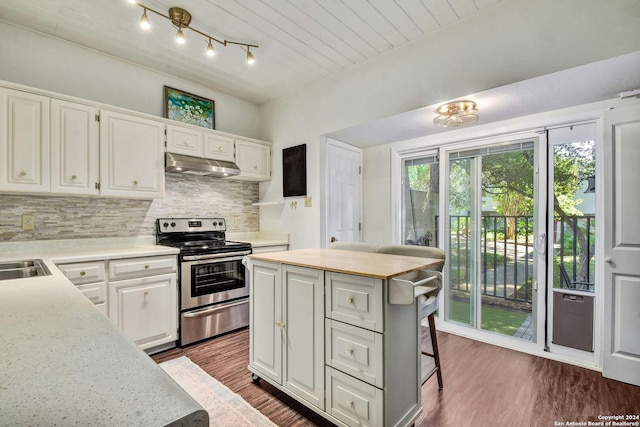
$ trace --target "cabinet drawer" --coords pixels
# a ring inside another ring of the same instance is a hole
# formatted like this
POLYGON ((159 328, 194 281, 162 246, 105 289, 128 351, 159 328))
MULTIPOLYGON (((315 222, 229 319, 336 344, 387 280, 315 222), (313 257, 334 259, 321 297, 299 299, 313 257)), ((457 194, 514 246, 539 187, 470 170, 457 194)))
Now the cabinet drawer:
POLYGON ((381 279, 372 278, 328 272, 326 280, 328 294, 326 300, 326 316, 332 319, 378 332, 383 332, 383 288, 381 279))
POLYGON ((109 274, 111 279, 118 279, 139 276, 147 276, 166 273, 176 271, 177 265, 177 258, 174 256, 164 256, 160 257, 152 257, 114 260, 109 262, 109 274))
POLYGON ((93 302, 95 306, 105 305, 104 309, 106 315, 106 301, 107 289, 106 282, 102 282, 98 283, 92 283, 80 285, 76 286, 89 300, 93 302))
POLYGON ((215 159, 229 161, 235 161, 234 138, 222 135, 205 133, 204 138, 204 158, 215 159))
POLYGON ((332 320, 326 318, 326 342, 325 347, 327 364, 339 370, 364 381, 379 388, 383 388, 383 340, 381 334, 332 320))
POLYGON ((383 395, 382 391, 372 386, 347 375, 330 367, 326 367, 327 392, 326 399, 326 407, 328 413, 349 426, 383 426, 383 395))
POLYGON ((96 282, 105 282, 105 264, 102 260, 98 262, 91 262, 68 264, 61 264, 57 266, 62 273, 73 283, 77 285, 80 284, 96 282))
POLYGON ((171 153, 175 153, 201 157, 203 153, 203 136, 202 132, 193 129, 180 127, 171 125, 167 125, 167 151, 171 153))

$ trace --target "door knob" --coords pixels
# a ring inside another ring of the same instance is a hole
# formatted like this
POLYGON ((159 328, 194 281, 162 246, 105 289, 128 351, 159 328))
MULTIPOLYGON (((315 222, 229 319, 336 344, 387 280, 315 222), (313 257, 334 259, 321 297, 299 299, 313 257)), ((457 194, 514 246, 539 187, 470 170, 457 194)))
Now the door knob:
POLYGON ((605 257, 604 260, 605 262, 610 264, 614 262, 613 261, 611 257, 605 257))
POLYGON ((336 238, 332 236, 330 240, 330 242, 335 242, 338 240, 336 238))

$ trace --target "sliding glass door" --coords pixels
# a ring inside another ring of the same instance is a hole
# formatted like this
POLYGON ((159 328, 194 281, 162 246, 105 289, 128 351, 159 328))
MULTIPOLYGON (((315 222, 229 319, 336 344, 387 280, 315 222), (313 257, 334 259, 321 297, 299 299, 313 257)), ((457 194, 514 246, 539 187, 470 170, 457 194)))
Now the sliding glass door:
POLYGON ((543 232, 544 224, 540 227, 536 220, 539 205, 538 188, 539 184, 538 163, 540 136, 536 135, 527 138, 474 146, 459 150, 448 151, 447 195, 448 218, 446 224, 449 276, 446 303, 446 317, 448 321, 529 341, 535 342, 536 266, 534 246, 539 231, 543 232))

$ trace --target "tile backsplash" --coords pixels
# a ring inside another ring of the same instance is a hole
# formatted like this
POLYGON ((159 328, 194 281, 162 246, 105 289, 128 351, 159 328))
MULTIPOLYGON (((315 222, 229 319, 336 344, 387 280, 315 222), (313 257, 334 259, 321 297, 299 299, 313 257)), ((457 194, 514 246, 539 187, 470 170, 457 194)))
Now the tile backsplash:
POLYGON ((258 200, 258 183, 166 173, 166 198, 152 200, 88 197, 19 195, 0 194, 0 241, 17 241, 109 237, 123 237, 154 236, 155 219, 159 217, 221 217, 226 219, 229 232, 259 231, 259 208, 250 204, 258 200), (35 215, 35 231, 23 231, 21 225, 22 214, 35 215))

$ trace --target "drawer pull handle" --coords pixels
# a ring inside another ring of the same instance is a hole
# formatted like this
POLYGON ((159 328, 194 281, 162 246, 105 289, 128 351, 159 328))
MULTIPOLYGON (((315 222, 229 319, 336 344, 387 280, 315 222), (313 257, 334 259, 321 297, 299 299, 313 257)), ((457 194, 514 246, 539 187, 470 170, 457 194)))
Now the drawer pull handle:
POLYGON ((353 298, 351 297, 347 297, 346 299, 346 303, 349 304, 353 304, 353 298))
POLYGON ((347 400, 347 405, 352 408, 354 407, 354 402, 350 400, 348 402, 347 400))
POLYGON ((84 271, 82 271, 78 274, 81 276, 85 276, 86 274, 86 272, 84 271))
POLYGON ((144 269, 148 269, 151 267, 149 265, 145 265, 144 268, 144 269))
POLYGON ((347 355, 352 356, 354 355, 354 351, 353 349, 349 349, 346 351, 347 355))
POLYGON ((276 322, 275 324, 278 328, 283 329, 284 329, 286 325, 285 324, 280 322, 276 322))

